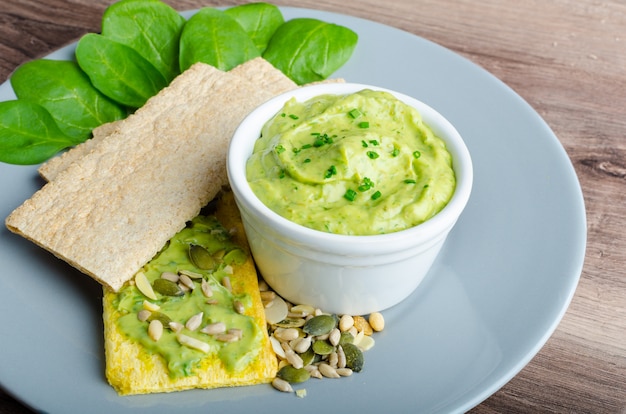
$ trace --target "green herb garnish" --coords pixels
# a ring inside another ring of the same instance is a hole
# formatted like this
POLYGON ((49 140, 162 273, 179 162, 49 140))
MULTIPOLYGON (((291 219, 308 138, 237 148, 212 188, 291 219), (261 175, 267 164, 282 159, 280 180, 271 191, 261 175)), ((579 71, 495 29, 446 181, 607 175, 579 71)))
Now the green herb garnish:
POLYGON ((350 201, 354 201, 357 195, 357 192, 351 189, 348 189, 344 195, 344 199, 345 198, 350 201))

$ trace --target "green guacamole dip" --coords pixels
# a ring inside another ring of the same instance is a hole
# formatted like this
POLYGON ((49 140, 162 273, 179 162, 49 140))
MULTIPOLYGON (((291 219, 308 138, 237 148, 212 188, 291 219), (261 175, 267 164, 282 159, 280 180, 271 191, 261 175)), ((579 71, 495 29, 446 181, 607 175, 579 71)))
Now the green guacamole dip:
POLYGON ((268 207, 289 220, 314 229, 337 234, 364 235, 391 233, 418 225, 437 214, 449 201, 455 189, 456 182, 451 157, 444 143, 424 124, 418 111, 386 92, 364 90, 350 95, 322 95, 302 103, 293 99, 287 102, 280 112, 264 126, 246 167, 247 178, 254 192, 268 207))
POLYGON ((147 331, 148 322, 139 320, 138 313, 143 309, 146 298, 135 285, 130 284, 121 289, 112 304, 120 316, 116 321, 124 334, 143 345, 149 352, 160 354, 165 360, 172 378, 193 375, 201 360, 211 355, 217 355, 228 371, 238 371, 246 367, 258 354, 263 334, 251 317, 234 311, 234 301, 239 301, 246 309, 252 305, 251 299, 247 294, 235 295, 223 285, 224 278, 230 276, 232 266, 245 262, 247 254, 231 240, 229 232, 212 216, 198 216, 191 221, 188 226, 173 237, 158 255, 141 269, 152 284, 166 272, 190 271, 201 277, 194 282, 197 287, 180 295, 158 294, 157 300, 151 302, 159 306, 159 310, 150 315, 163 321, 165 327, 163 335, 158 341, 151 340, 147 331), (228 329, 240 329, 242 333, 240 341, 226 343, 198 330, 183 329, 182 333, 208 344, 210 348, 209 354, 180 344, 176 334, 168 326, 168 320, 184 325, 193 315, 203 312, 202 325, 223 321, 228 329), (215 265, 210 268, 200 267, 189 258, 190 245, 201 246, 215 258, 215 265), (209 300, 201 291, 200 282, 204 278, 212 288, 213 296, 209 300))

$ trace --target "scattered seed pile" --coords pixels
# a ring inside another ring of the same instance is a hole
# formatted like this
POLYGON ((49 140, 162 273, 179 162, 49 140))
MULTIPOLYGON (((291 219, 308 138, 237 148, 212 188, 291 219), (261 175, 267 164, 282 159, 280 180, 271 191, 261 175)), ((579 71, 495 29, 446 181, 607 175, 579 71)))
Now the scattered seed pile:
MULTIPOLYGON (((312 377, 317 379, 346 377, 362 370, 364 363, 364 353, 376 344, 372 334, 384 330, 384 319, 382 314, 378 312, 371 313, 368 319, 362 316, 343 315, 339 316, 326 313, 309 305, 295 305, 286 301, 274 292, 264 281, 260 281, 261 299, 264 305, 271 345, 278 358, 278 373, 272 384, 277 390, 285 392, 294 392, 292 385, 305 382, 312 377)), ((297 389, 296 395, 303 398, 306 394, 306 389, 297 389)))

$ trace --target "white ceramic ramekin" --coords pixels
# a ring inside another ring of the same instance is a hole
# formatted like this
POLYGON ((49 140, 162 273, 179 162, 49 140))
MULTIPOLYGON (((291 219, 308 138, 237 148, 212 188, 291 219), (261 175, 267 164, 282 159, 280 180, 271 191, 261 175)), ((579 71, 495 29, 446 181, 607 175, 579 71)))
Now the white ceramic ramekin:
POLYGON ((442 115, 420 101, 400 93, 369 85, 345 83, 330 83, 303 87, 283 94, 261 105, 246 117, 235 132, 229 148, 227 164, 229 181, 240 211, 254 259, 265 281, 281 296, 295 304, 309 304, 331 313, 358 315, 386 309, 400 302, 413 292, 423 279, 439 252, 447 236, 467 204, 472 187, 473 173, 470 155, 459 133, 442 115), (357 236, 332 234, 307 228, 282 217, 263 204, 252 191, 246 178, 246 164, 263 125, 279 111, 287 100, 294 97, 301 102, 322 94, 349 94, 363 89, 385 90, 420 112, 425 123, 445 142, 452 157, 457 182, 455 192, 446 207, 431 219, 410 229, 382 235, 357 236))

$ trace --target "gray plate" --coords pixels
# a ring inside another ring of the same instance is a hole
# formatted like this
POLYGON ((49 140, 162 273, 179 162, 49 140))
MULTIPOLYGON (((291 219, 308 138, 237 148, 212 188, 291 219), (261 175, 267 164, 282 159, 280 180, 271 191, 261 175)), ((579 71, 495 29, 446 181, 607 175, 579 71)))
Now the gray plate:
MULTIPOLYGON (((538 114, 505 84, 471 62, 432 42, 393 28, 354 17, 304 9, 283 8, 285 18, 312 17, 348 26, 360 34, 358 47, 348 64, 336 74, 350 81, 377 85, 409 94, 437 109, 457 127, 473 156, 475 180, 472 198, 430 273, 417 291, 401 304, 385 312, 386 330, 376 336, 376 346, 366 354, 365 371, 340 380, 311 380, 304 385, 309 395, 303 399, 275 392, 269 385, 120 398, 105 380, 101 312, 100 285, 30 243, 2 228, 0 232, 0 313, 4 322, 0 344, 0 384, 34 409, 52 413, 165 413, 226 412, 230 413, 273 412, 317 413, 338 410, 354 412, 463 412, 483 401, 518 373, 540 349, 559 323, 574 293, 582 269, 586 240, 585 210, 579 183, 562 145, 538 114)), ((35 168, 0 164, 0 216, 5 217, 42 185, 35 168)), ((0 86, 1 101, 15 97, 8 82, 0 86)), ((70 59, 73 49, 72 45, 52 54, 53 58, 70 59)))

